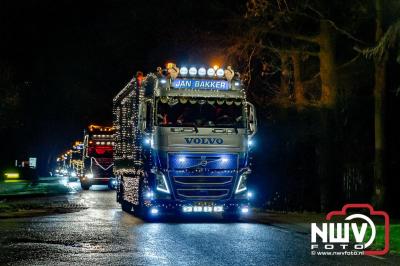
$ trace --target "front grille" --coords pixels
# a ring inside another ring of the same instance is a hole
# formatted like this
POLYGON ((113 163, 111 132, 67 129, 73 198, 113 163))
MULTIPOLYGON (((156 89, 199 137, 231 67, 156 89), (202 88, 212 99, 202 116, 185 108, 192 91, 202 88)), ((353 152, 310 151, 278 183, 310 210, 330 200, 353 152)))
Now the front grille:
POLYGON ((177 194, 178 196, 183 198, 200 199, 220 199, 225 197, 228 196, 229 190, 230 189, 177 189, 177 194))
POLYGON ((233 181, 232 180, 232 176, 174 176, 174 182, 178 184, 185 185, 200 185, 198 186, 205 185, 224 185, 228 184, 233 181))
POLYGON ((189 154, 177 153, 170 153, 168 157, 169 172, 172 188, 177 199, 198 200, 212 200, 227 199, 233 189, 235 177, 237 172, 238 164, 238 154, 203 154, 193 153, 189 154))
POLYGON ((237 169, 238 165, 238 158, 237 154, 183 154, 173 153, 169 155, 169 169, 174 170, 188 170, 199 169, 214 170, 237 169))

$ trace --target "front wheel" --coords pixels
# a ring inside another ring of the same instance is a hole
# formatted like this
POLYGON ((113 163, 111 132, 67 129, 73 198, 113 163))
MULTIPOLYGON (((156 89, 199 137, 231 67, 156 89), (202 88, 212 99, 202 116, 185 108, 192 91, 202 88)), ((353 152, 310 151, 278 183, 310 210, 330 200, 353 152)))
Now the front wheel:
POLYGON ((122 200, 121 205, 122 210, 130 214, 132 214, 132 204, 124 200, 122 200))

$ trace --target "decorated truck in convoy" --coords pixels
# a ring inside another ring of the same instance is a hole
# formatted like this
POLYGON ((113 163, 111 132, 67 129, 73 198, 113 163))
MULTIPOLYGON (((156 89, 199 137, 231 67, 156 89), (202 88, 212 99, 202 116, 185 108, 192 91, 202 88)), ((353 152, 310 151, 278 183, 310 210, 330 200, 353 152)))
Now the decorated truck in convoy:
POLYGON ((156 72, 144 76, 139 72, 113 99, 114 133, 114 174, 117 179, 117 200, 122 206, 123 210, 145 218, 161 216, 168 214, 179 215, 221 214, 225 218, 236 219, 249 211, 249 198, 251 194, 247 189, 247 181, 250 174, 250 145, 257 129, 255 110, 253 105, 247 101, 246 94, 239 76, 229 65, 226 69, 216 67, 212 68, 178 67, 173 64, 168 64, 166 69, 158 68, 156 72))
POLYGON ((113 173, 113 149, 114 143, 113 138, 114 130, 112 126, 89 125, 88 129, 85 131, 83 144, 82 159, 82 167, 79 176, 82 189, 87 190, 93 185, 107 185, 113 189, 115 180, 113 173))

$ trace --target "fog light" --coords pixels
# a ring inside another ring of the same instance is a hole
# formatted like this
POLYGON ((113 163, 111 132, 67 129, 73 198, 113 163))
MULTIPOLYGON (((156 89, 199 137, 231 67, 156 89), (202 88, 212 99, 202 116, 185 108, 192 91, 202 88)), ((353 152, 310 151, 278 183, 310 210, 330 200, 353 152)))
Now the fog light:
POLYGON ((154 195, 155 194, 151 191, 147 191, 149 192, 146 192, 145 197, 148 199, 152 199, 154 195))
POLYGON ((254 143, 253 140, 248 140, 248 147, 252 147, 254 143))
POLYGON ((248 207, 242 207, 241 210, 242 213, 248 213, 249 211, 248 207))
POLYGON ((159 213, 157 212, 159 212, 157 208, 151 208, 150 213, 151 211, 151 214, 155 215, 159 213))
POLYGON ((247 196, 248 198, 252 198, 253 197, 253 193, 249 191, 248 193, 247 191, 247 196))

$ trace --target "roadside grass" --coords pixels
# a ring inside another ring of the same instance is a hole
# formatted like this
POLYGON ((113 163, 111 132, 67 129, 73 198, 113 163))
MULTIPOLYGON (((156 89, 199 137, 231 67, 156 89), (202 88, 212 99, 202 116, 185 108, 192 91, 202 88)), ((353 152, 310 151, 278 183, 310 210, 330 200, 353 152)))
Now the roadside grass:
POLYGON ((78 211, 88 208, 86 205, 74 203, 70 203, 67 198, 63 197, 36 197, 34 198, 30 198, 13 200, 9 200, 5 199, 0 202, 0 219, 9 218, 31 217, 34 216, 51 214, 60 213, 66 213, 78 211))
POLYGON ((26 182, 21 181, 21 182, 12 183, 0 182, 0 198, 6 198, 12 196, 34 196, 39 195, 60 194, 65 194, 69 192, 69 188, 57 182, 53 183, 43 183, 33 184, 26 182))
MULTIPOLYGON (((389 252, 392 254, 400 255, 400 224, 391 224, 390 227, 389 248, 389 252)), ((371 247, 371 249, 375 250, 379 250, 384 249, 384 244, 385 230, 384 225, 376 225, 376 237, 374 243, 371 247)), ((366 239, 370 239, 371 231, 369 227, 366 233, 366 239)))

